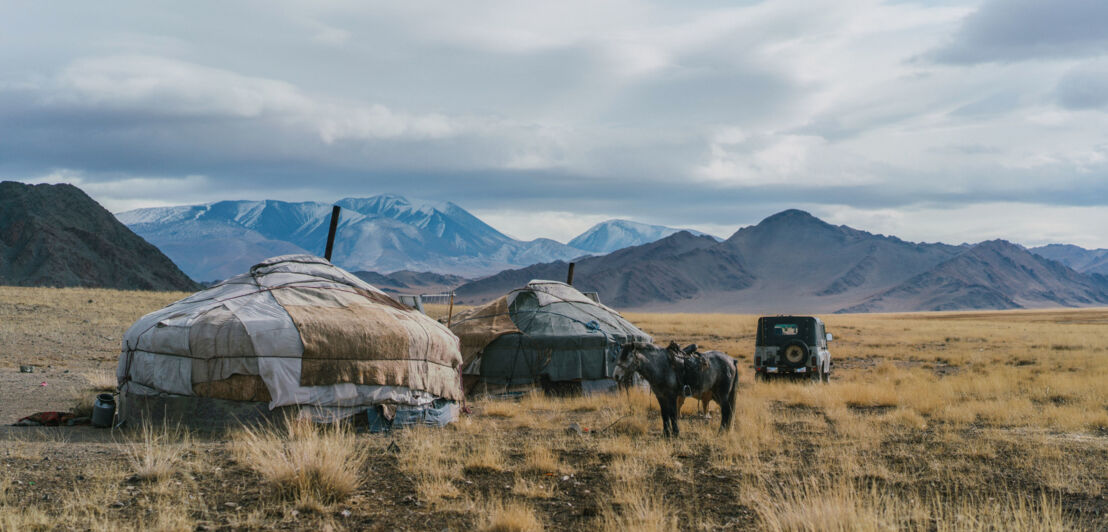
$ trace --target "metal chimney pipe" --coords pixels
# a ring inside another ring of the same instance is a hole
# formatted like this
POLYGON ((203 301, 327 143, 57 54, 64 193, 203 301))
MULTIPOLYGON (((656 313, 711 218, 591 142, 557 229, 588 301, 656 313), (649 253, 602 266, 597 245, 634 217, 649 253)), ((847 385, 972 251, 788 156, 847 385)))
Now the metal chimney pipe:
POLYGON ((572 286, 573 282, 575 263, 571 262, 569 264, 566 284, 572 286))
POLYGON ((331 215, 330 224, 324 257, 326 260, 330 261, 332 254, 334 241, 336 234, 341 207, 337 205, 334 205, 331 215))

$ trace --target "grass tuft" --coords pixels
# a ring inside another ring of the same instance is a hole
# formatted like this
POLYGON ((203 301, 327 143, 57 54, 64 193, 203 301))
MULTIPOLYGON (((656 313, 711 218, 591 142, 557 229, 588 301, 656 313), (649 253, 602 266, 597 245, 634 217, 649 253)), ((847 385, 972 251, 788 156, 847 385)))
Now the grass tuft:
POLYGON ((257 472, 283 496, 307 504, 314 500, 326 504, 343 500, 360 485, 364 477, 363 468, 368 456, 367 446, 359 442, 351 430, 341 423, 320 426, 305 419, 288 419, 283 426, 273 425, 254 428, 245 428, 233 435, 232 450, 237 459, 257 472))
POLYGON ((490 499, 481 506, 480 512, 481 520, 478 526, 480 530, 487 532, 538 532, 544 529, 543 524, 536 514, 533 508, 527 504, 515 501, 505 501, 490 499))
POLYGON ((104 370, 101 369, 85 373, 84 378, 88 383, 90 388, 95 392, 112 392, 116 391, 118 385, 117 378, 114 371, 104 370))
POLYGON ((139 428, 137 441, 131 442, 128 447, 128 456, 135 475, 141 480, 152 481, 163 481, 170 478, 181 470, 184 455, 191 447, 192 438, 189 432, 179 427, 170 428, 166 424, 160 427, 144 424, 139 428))

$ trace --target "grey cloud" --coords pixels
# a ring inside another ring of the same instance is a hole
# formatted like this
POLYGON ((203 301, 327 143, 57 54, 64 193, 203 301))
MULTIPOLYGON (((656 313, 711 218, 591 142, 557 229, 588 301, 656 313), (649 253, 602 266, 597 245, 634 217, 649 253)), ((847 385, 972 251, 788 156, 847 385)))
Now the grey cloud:
POLYGON ((1059 80, 1055 93, 1058 103, 1064 107, 1077 110, 1086 109, 1104 108, 1108 107, 1108 61, 1102 60, 1083 65, 1069 72, 1059 80))
MULTIPOLYGON (((1021 64, 1021 76, 1004 77, 989 67, 974 69, 975 83, 954 83, 966 70, 905 65, 904 58, 865 54, 902 34, 879 28, 852 34, 874 14, 853 18, 847 4, 830 3, 824 10, 766 2, 747 11, 701 5, 693 8, 631 4, 594 32, 579 29, 576 15, 551 26, 576 31, 571 39, 536 22, 523 29, 542 46, 467 42, 476 30, 467 21, 487 18, 477 6, 468 18, 449 20, 462 34, 438 39, 422 8, 383 6, 270 4, 267 10, 229 5, 218 13, 203 4, 188 4, 170 18, 148 3, 120 11, 84 3, 65 10, 0 7, 0 42, 20 44, 0 49, 0 177, 20 179, 75 175, 92 190, 130 201, 192 202, 260 198, 329 200, 388 191, 455 202, 475 210, 559 211, 629 217, 673 225, 752 223, 774 211, 797 205, 846 205, 861 209, 895 208, 925 202, 955 205, 984 201, 1029 201, 1063 205, 1108 203, 1108 167, 1091 156, 1083 167, 1039 149, 1038 136, 1079 152, 1108 138, 1078 134, 1096 124, 1064 116, 1047 126, 1004 120, 1004 111, 1047 89, 1025 87, 1040 63, 1021 64), (1043 155, 1035 168, 1015 168, 1010 161, 1016 155, 1043 155), (706 179, 700 171, 717 156, 723 166, 716 179, 706 179), (865 186, 849 179, 862 173, 875 179, 865 186), (844 48, 860 55, 841 62, 844 48)), ((1009 59, 1036 48, 980 21, 990 13, 1034 10, 1025 3, 987 4, 966 22, 955 43, 989 42, 973 49, 1009 59)), ((1054 96, 1061 105, 1076 108, 1097 107, 1098 69, 1078 69, 1061 79, 1054 96)), ((1083 54, 1094 36, 1085 35, 1062 47, 1083 54)), ((503 25, 497 39, 511 39, 516 27, 503 25)), ((1062 4, 1087 18, 1089 9, 1062 4)), ((1051 62, 1050 81, 1063 69, 1051 62)))
POLYGON ((959 145, 938 146, 929 148, 929 152, 942 154, 945 153, 950 153, 968 155, 993 155, 1003 153, 1002 149, 996 146, 985 145, 981 144, 969 144, 959 145))
POLYGON ((1012 92, 998 92, 961 106, 951 111, 951 115, 963 117, 976 117, 987 115, 1002 114, 1013 110, 1019 107, 1021 102, 1019 95, 1012 92))
POLYGON ((779 113, 799 96, 799 86, 777 73, 750 65, 724 65, 709 63, 705 64, 683 64, 654 79, 647 80, 621 95, 603 114, 605 118, 634 121, 639 123, 692 124, 717 123, 746 123, 760 120, 779 113))
POLYGON ((819 115, 805 125, 791 130, 792 133, 804 135, 816 135, 833 142, 851 139, 868 132, 914 117, 915 113, 904 111, 880 113, 867 116, 863 113, 856 115, 850 111, 858 112, 856 109, 849 111, 840 110, 841 116, 819 115))
POLYGON ((971 64, 989 62, 1005 62, 1062 57, 1079 57, 1103 54, 1108 47, 1108 3, 1097 0, 989 0, 965 19, 961 27, 954 33, 950 42, 932 52, 929 57, 940 62, 956 64, 971 64))

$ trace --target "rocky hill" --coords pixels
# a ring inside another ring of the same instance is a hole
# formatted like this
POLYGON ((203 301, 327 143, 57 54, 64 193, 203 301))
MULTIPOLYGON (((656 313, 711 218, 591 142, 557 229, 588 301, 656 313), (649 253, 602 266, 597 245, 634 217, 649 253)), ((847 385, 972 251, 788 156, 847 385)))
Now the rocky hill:
POLYGON ((352 272, 355 276, 384 291, 392 293, 413 294, 444 294, 465 283, 469 280, 460 276, 432 273, 434 272, 416 272, 404 270, 388 274, 366 271, 360 271, 352 272))
POLYGON ((1084 275, 1060 263, 1042 258, 1022 247, 1003 240, 992 240, 975 245, 947 261, 857 305, 844 309, 845 312, 888 312, 922 310, 997 309, 1033 308, 1059 306, 1085 306, 1108 303, 1108 286, 1101 279, 1084 275))
POLYGON ((1086 249, 1075 245, 1065 244, 1053 244, 1029 249, 1034 253, 1045 258, 1059 262, 1079 272, 1108 275, 1108 249, 1086 249))
MULTIPOLYGON (((609 255, 579 260, 574 284, 583 290, 598 291, 603 302, 622 308, 663 311, 781 313, 806 313, 968 309, 994 309, 1057 306, 1108 305, 1108 281, 1104 276, 1085 274, 1038 256, 1019 246, 998 240, 968 247, 912 242, 827 223, 801 210, 787 210, 740 230, 725 241, 679 233, 650 244, 623 249, 609 255)), ((508 271, 461 286, 456 292, 469 304, 493 298, 536 278, 564 279, 567 263, 554 262, 508 271)))
POLYGON ((14 182, 0 182, 0 284, 21 286, 88 287, 145 290, 193 290, 198 287, 163 253, 127 228, 110 213, 79 189, 71 185, 30 185, 14 182))
MULTIPOLYGON (((697 252, 715 247, 718 243, 713 237, 697 236, 683 231, 657 241, 616 251, 607 255, 582 258, 576 262, 574 284, 579 290, 600 292, 606 301, 618 305, 631 306, 658 301, 670 302, 694 296, 703 288, 712 285, 722 277, 730 278, 733 285, 742 285, 749 277, 739 268, 734 271, 714 271, 718 265, 715 261, 702 262, 708 268, 682 267, 696 262, 697 252)), ((533 279, 565 280, 568 269, 568 262, 557 261, 507 271, 463 285, 456 291, 460 302, 471 303, 489 300, 521 286, 533 279)))

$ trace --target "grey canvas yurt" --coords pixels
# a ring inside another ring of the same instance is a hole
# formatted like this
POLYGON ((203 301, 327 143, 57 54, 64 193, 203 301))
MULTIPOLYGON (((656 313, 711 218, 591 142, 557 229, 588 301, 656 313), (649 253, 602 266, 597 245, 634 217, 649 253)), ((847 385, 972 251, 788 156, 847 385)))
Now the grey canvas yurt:
POLYGON ((525 391, 537 386, 556 393, 585 393, 614 389, 615 383, 611 378, 620 350, 627 342, 650 342, 651 337, 636 327, 615 311, 594 301, 567 284, 553 281, 533 280, 525 286, 482 306, 471 309, 452 318, 451 330, 460 338, 467 391, 480 394, 499 394, 525 391))
POLYGON ((120 417, 125 422, 179 422, 200 428, 219 428, 288 413, 326 422, 368 412, 370 427, 387 428, 395 421, 441 425, 455 418, 454 402, 463 399, 459 370, 461 359, 458 340, 444 325, 391 299, 381 291, 317 256, 290 255, 267 259, 240 275, 142 317, 124 335, 117 373, 121 394, 120 417))

